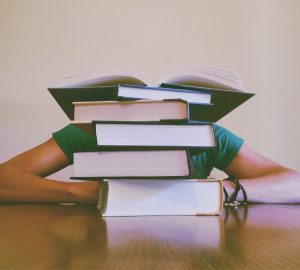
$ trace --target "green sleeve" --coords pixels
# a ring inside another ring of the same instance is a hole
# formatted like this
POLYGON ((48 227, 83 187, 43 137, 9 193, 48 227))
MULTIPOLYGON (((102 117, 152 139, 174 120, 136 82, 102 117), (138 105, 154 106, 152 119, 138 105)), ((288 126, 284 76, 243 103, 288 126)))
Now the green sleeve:
POLYGON ((203 179, 207 178, 211 172, 214 167, 224 171, 237 154, 244 143, 243 139, 242 139, 228 130, 218 125, 214 124, 214 129, 216 141, 216 147, 205 150, 197 149, 189 149, 189 152, 192 158, 193 177, 203 179))
POLYGON ((227 167, 238 153, 244 142, 244 140, 230 131, 218 125, 214 124, 215 138, 216 136, 217 145, 215 149, 213 150, 214 154, 214 166, 219 169, 222 170, 226 169, 227 167))
POLYGON ((71 124, 52 134, 53 137, 56 141, 59 146, 68 158, 70 164, 73 164, 73 153, 76 152, 87 151, 91 151, 96 149, 96 137, 91 134, 86 132, 79 128, 71 124))

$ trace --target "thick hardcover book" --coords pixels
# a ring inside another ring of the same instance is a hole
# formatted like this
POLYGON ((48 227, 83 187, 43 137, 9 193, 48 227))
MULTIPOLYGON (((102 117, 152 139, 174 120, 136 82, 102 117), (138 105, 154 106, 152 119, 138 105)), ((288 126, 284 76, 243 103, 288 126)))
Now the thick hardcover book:
POLYGON ((92 101, 104 101, 125 100, 148 99, 152 100, 171 99, 182 99, 189 103, 210 105, 211 94, 201 91, 175 89, 156 87, 151 87, 140 85, 115 85, 109 86, 80 87, 75 88, 73 87, 70 88, 66 87, 61 88, 57 87, 51 88, 47 88, 53 97, 62 109, 72 121, 74 118, 74 109, 73 102, 92 101))
POLYGON ((134 178, 145 178, 149 179, 154 178, 190 178, 193 174, 193 169, 192 162, 187 149, 181 149, 151 150, 127 150, 80 152, 74 153, 74 175, 70 179, 78 179, 87 180, 91 179, 97 180, 105 178, 117 178, 121 179, 134 178))
POLYGON ((177 89, 192 91, 204 91, 211 94, 211 102, 212 106, 190 106, 190 114, 200 116, 202 121, 215 122, 219 120, 226 115, 238 107, 256 94, 238 90, 227 89, 209 88, 205 88, 201 87, 184 85, 172 84, 167 84, 165 83, 161 85, 166 88, 177 89))
POLYGON ((173 180, 161 180, 105 180, 102 186, 99 202, 97 206, 103 216, 134 216, 157 215, 220 215, 222 211, 223 199, 222 180, 205 179, 173 180))
POLYGON ((211 123, 197 122, 181 122, 177 123, 171 122, 121 122, 99 121, 93 121, 98 146, 103 148, 106 147, 147 147, 151 148, 156 147, 174 147, 205 148, 214 147, 216 144, 213 126, 211 123))
POLYGON ((185 121, 189 120, 189 104, 185 101, 179 99, 177 100, 145 100, 123 101, 95 101, 77 102, 73 102, 74 108, 74 119, 73 123, 89 123, 93 121, 150 121, 173 120, 178 120, 185 121))
POLYGON ((211 99, 211 95, 205 91, 180 89, 176 88, 172 89, 171 87, 166 88, 158 87, 154 87, 138 85, 132 85, 127 84, 123 85, 119 85, 118 90, 118 96, 120 97, 132 99, 148 99, 152 100, 167 99, 181 99, 187 101, 188 103, 205 104, 210 104, 211 99))

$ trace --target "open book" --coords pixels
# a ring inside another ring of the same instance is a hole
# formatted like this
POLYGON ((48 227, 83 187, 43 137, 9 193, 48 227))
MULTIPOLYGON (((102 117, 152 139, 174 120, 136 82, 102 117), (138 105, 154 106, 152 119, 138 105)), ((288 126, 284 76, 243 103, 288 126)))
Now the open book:
POLYGON ((106 72, 94 72, 65 78, 62 82, 57 85, 58 88, 68 87, 91 87, 105 85, 128 84, 140 84, 150 86, 158 87, 165 83, 168 84, 173 84, 205 87, 226 89, 230 90, 245 91, 239 75, 236 71, 221 68, 200 66, 194 66, 192 67, 186 67, 174 69, 166 72, 160 76, 157 80, 153 80, 141 72, 132 70, 117 70, 106 72))
POLYGON ((66 78, 56 86, 47 88, 62 109, 71 120, 74 120, 74 107, 73 102, 102 101, 118 101, 144 99, 153 100, 180 99, 185 101, 192 105, 189 109, 192 120, 198 120, 210 122, 216 122, 253 96, 255 94, 244 91, 240 77, 237 72, 231 70, 218 68, 198 66, 187 68, 180 68, 167 72, 155 81, 148 78, 142 73, 135 71, 126 71, 122 70, 99 73, 98 72, 66 78))

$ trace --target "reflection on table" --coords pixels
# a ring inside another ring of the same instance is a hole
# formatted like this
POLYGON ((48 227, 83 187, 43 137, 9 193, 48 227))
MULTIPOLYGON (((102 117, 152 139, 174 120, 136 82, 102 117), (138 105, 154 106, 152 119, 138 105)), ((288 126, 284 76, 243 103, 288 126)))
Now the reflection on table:
POLYGON ((237 209, 225 208, 222 217, 214 216, 207 217, 183 216, 114 217, 102 218, 94 206, 33 205, 0 205, 0 269, 300 269, 300 205, 254 205, 237 209))

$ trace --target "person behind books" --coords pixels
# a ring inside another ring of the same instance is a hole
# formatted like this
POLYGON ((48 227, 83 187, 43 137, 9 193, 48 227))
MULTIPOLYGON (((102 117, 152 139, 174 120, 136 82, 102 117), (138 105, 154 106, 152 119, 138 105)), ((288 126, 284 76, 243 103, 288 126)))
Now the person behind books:
MULTIPOLYGON (((101 189, 101 182, 96 181, 74 182, 67 182, 52 180, 46 177, 73 163, 73 152, 96 150, 96 137, 72 125, 69 125, 54 133, 49 140, 29 150, 14 157, 0 165, 0 203, 21 203, 28 202, 32 203, 45 202, 50 203, 69 202, 83 204, 96 204, 98 200, 99 189, 101 189)), ((276 163, 250 149, 241 138, 221 126, 214 125, 217 143, 217 147, 204 152, 191 151, 192 157, 196 170, 195 178, 207 178, 214 167, 224 171, 230 176, 240 180, 247 193, 249 202, 260 203, 300 203, 300 173, 276 163)), ((225 180, 224 185, 230 196, 234 189, 234 183, 225 180)))

